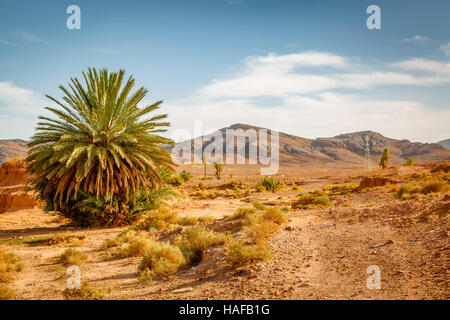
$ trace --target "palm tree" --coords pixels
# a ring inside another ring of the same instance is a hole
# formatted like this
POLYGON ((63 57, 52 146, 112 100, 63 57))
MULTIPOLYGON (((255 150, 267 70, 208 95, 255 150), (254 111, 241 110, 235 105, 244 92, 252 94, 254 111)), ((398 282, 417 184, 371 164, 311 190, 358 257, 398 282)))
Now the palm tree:
POLYGON ((31 185, 40 190, 44 198, 51 195, 54 201, 62 205, 63 201, 68 202, 70 198, 76 199, 80 190, 103 201, 125 203, 135 198, 137 192, 148 189, 154 189, 162 185, 162 180, 158 172, 162 166, 173 165, 169 152, 161 148, 160 144, 173 144, 171 140, 157 135, 171 124, 162 121, 167 115, 149 115, 158 109, 162 101, 141 108, 137 107, 148 91, 142 87, 131 93, 135 80, 131 77, 123 84, 125 70, 121 70, 117 73, 110 73, 105 69, 98 71, 90 67, 88 72, 83 74, 85 82, 84 88, 79 79, 73 78, 69 84, 70 91, 62 86, 58 87, 65 93, 62 103, 50 96, 46 96, 61 108, 49 107, 45 108, 54 113, 58 119, 40 117, 36 133, 29 144, 30 149, 26 160, 28 169, 32 174, 31 185))

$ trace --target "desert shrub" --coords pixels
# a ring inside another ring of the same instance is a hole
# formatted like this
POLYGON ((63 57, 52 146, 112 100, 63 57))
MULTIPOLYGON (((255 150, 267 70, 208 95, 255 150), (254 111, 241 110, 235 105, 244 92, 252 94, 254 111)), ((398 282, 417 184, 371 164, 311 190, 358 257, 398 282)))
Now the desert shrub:
POLYGON ((219 181, 221 178, 221 174, 223 170, 223 164, 222 164, 220 159, 214 162, 215 174, 216 177, 219 181))
POLYGON ((327 207, 331 205, 331 203, 330 199, 326 196, 321 196, 316 198, 311 202, 315 205, 322 207, 327 207))
POLYGON ((80 266, 85 263, 88 259, 88 256, 84 253, 78 250, 71 248, 64 250, 64 252, 59 256, 58 257, 58 261, 61 263, 65 265, 75 265, 80 266))
POLYGON ((261 185, 257 185, 255 188, 256 192, 262 192, 266 191, 265 187, 261 185))
POLYGON ((309 205, 311 205, 313 200, 315 199, 315 196, 312 194, 308 193, 306 194, 301 194, 299 195, 299 199, 295 200, 291 205, 291 208, 295 209, 298 208, 309 205))
POLYGON ((285 213, 289 211, 291 209, 289 207, 285 206, 281 208, 281 211, 285 213))
POLYGON ((10 288, 5 284, 1 283, 0 284, 0 300, 15 300, 16 298, 16 293, 10 288))
POLYGON ((226 242, 227 236, 223 234, 217 234, 204 228, 200 226, 196 226, 190 228, 186 230, 184 234, 176 239, 175 243, 180 249, 188 265, 195 265, 199 263, 202 259, 203 251, 215 245, 222 244, 226 242))
POLYGON ((283 212, 278 208, 270 207, 265 209, 263 213, 254 213, 248 214, 244 216, 244 223, 245 227, 244 230, 248 236, 252 243, 261 244, 259 245, 266 244, 268 240, 279 228, 281 224, 285 223, 287 219, 283 212))
POLYGON ((275 223, 279 225, 283 224, 287 222, 287 219, 283 212, 278 208, 274 207, 270 207, 265 209, 263 214, 262 215, 262 219, 266 221, 270 221, 275 223))
POLYGON ((313 206, 309 205, 296 204, 294 205, 293 203, 293 209, 308 210, 313 209, 313 206))
POLYGON ((210 223, 216 220, 215 219, 213 216, 205 215, 206 216, 201 216, 197 218, 198 222, 201 223, 210 223))
POLYGON ((267 176, 260 181, 258 185, 262 186, 266 191, 276 192, 281 186, 281 182, 276 180, 273 177, 267 176))
POLYGON ((107 256, 115 258, 124 258, 141 256, 150 246, 155 240, 145 232, 138 232, 127 230, 114 239, 107 239, 103 245, 104 249, 109 249, 107 256))
POLYGON ((167 208, 158 208, 158 209, 147 212, 143 220, 137 224, 134 228, 136 230, 147 230, 145 231, 158 230, 169 229, 173 227, 180 222, 180 218, 179 218, 177 213, 167 208))
POLYGON ((413 195, 416 195, 420 193, 421 192, 421 188, 419 186, 407 185, 401 185, 398 189, 397 193, 397 197, 400 198, 407 199, 413 197, 413 195))
POLYGON ((184 216, 179 222, 180 225, 187 226, 192 226, 198 224, 199 220, 195 217, 184 216))
POLYGON ((141 264, 139 268, 142 274, 143 279, 150 280, 177 272, 179 270, 185 267, 186 261, 179 247, 166 242, 161 242, 153 241, 143 254, 141 264))
POLYGON ((193 226, 199 224, 206 224, 214 221, 215 219, 214 217, 210 216, 202 216, 196 217, 184 216, 178 223, 179 225, 188 226, 193 226))
POLYGON ((267 206, 261 202, 256 200, 252 202, 253 207, 258 210, 264 210, 267 206))
POLYGON ((213 180, 213 178, 211 177, 204 177, 200 180, 213 180))
POLYGON ((191 173, 186 171, 187 170, 183 170, 180 174, 181 179, 186 182, 192 179, 192 175, 191 173))
POLYGON ((279 225, 271 221, 259 221, 261 222, 251 224, 244 229, 248 235, 252 243, 259 245, 265 245, 272 235, 279 229, 279 225))
POLYGON ((8 282, 12 280, 14 273, 23 270, 24 266, 20 261, 20 259, 18 256, 11 252, 7 252, 3 251, 0 247, 0 282, 8 282))
POLYGON ((257 213, 256 212, 256 208, 246 207, 241 207, 243 208, 238 208, 235 212, 230 218, 231 219, 239 219, 244 218, 249 215, 257 213))
POLYGON ((445 184, 439 181, 433 181, 425 184, 422 188, 420 192, 423 194, 436 193, 440 192, 444 190, 446 186, 445 184))
POLYGON ((339 185, 331 185, 325 188, 325 190, 328 190, 332 192, 333 193, 337 193, 341 195, 348 194, 346 193, 351 193, 360 185, 356 184, 350 184, 352 185, 346 184, 341 184, 339 185))
POLYGON ((206 200, 211 200, 216 199, 218 195, 215 191, 211 190, 199 190, 195 192, 190 195, 195 196, 201 198, 199 199, 206 200))
POLYGON ((409 157, 403 165, 404 166, 410 166, 414 164, 414 162, 413 158, 409 157))
POLYGON ((295 200, 291 205, 291 208, 296 209, 310 209, 314 207, 327 207, 331 205, 331 202, 329 198, 326 193, 315 191, 313 193, 301 194, 299 195, 299 199, 295 200))
POLYGON ((315 196, 327 196, 328 194, 327 192, 323 190, 317 189, 318 190, 314 190, 311 194, 315 196))
POLYGON ((100 289, 92 287, 91 287, 87 281, 84 281, 81 285, 81 289, 71 289, 67 288, 63 291, 63 295, 66 300, 104 300, 107 294, 107 291, 100 289))
POLYGON ((234 267, 238 267, 254 263, 260 261, 266 261, 271 258, 271 253, 270 249, 266 246, 258 245, 248 245, 238 241, 234 241, 226 248, 226 261, 234 267))

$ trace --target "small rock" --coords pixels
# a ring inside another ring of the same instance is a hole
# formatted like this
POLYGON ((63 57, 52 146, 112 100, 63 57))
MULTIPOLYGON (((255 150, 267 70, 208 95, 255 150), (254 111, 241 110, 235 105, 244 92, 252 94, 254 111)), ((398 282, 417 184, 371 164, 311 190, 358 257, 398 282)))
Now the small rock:
POLYGON ((182 288, 176 289, 171 292, 175 293, 181 293, 193 291, 193 288, 191 287, 185 287, 187 288, 182 288))

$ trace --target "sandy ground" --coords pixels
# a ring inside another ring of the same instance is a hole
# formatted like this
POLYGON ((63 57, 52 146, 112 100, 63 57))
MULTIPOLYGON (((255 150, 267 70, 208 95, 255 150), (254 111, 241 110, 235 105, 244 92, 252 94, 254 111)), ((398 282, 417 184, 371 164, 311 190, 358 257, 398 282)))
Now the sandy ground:
MULTIPOLYGON (((107 298, 116 299, 449 299, 449 268, 448 215, 450 211, 450 198, 443 196, 436 196, 418 200, 398 201, 378 190, 368 192, 352 194, 345 197, 346 206, 323 209, 292 211, 288 213, 289 221, 271 241, 273 257, 270 261, 238 269, 230 269, 223 261, 223 253, 219 250, 209 252, 206 262, 190 269, 176 273, 169 278, 150 283, 139 280, 137 268, 140 262, 139 258, 107 260, 101 247, 105 239, 115 237, 123 228, 69 230, 55 216, 37 209, 8 212, 0 215, 0 240, 35 235, 58 233, 69 231, 74 235, 83 235, 87 237, 78 249, 88 254, 90 260, 81 267, 82 278, 92 286, 111 290, 107 298), (380 266, 381 274, 381 290, 369 290, 366 286, 367 268, 372 265, 380 266), (193 290, 175 294, 174 290, 189 287, 193 290), (370 247, 388 241, 392 243, 376 248, 370 247)), ((62 291, 66 288, 67 276, 63 267, 56 263, 55 257, 65 250, 65 246, 31 246, 24 244, 4 244, 2 247, 17 254, 25 264, 24 270, 18 273, 10 286, 17 294, 19 299, 63 299, 62 291)), ((192 200, 190 204, 179 208, 180 215, 200 216, 211 215, 218 219, 217 228, 221 226, 220 218, 233 213, 237 208, 248 205, 248 201, 255 198, 264 201, 277 200, 280 196, 289 197, 289 193, 262 193, 252 195, 247 199, 192 200)), ((331 179, 313 180, 304 185, 305 190, 311 190, 336 182, 331 179)))

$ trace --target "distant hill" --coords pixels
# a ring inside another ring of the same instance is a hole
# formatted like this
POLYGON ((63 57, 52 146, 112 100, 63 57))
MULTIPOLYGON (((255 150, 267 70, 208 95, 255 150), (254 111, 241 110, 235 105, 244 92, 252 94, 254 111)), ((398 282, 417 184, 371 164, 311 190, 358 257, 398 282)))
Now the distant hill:
MULTIPOLYGON (((364 137, 368 138, 373 166, 377 165, 383 149, 387 147, 391 152, 391 158, 390 163, 394 165, 402 165, 408 157, 412 157, 416 163, 426 163, 450 160, 450 152, 449 145, 450 139, 439 142, 440 144, 411 142, 407 140, 397 140, 385 137, 378 133, 370 131, 363 131, 343 134, 334 137, 309 139, 279 132, 280 152, 280 166, 320 166, 329 164, 336 166, 351 166, 356 165, 360 166, 364 163, 365 149, 364 137)), ((0 140, 0 165, 6 161, 15 158, 22 158, 26 156, 27 148, 27 141, 16 139, 0 140)), ((218 130, 224 138, 227 129, 240 129, 244 131, 250 129, 265 129, 259 127, 243 124, 236 124, 218 130)), ((193 140, 188 140, 177 145, 190 144, 193 150, 193 140)), ((245 144, 246 151, 242 153, 248 158, 248 142, 245 144)), ((210 141, 203 144, 204 148, 209 145, 210 141)), ((222 149, 225 156, 225 143, 222 149)), ((267 136, 271 136, 270 129, 267 136)), ((213 134, 205 137, 211 137, 213 134)))
MULTIPOLYGON (((391 152, 390 163, 394 165, 400 165, 404 163, 407 158, 412 157, 416 163, 424 163, 437 162, 445 160, 450 160, 450 151, 439 144, 411 142, 408 140, 398 140, 385 137, 378 133, 370 131, 362 131, 360 132, 348 133, 328 138, 323 138, 309 139, 279 132, 280 152, 280 166, 293 166, 297 165, 310 166, 319 166, 329 164, 340 166, 356 165, 360 165, 364 164, 365 151, 365 136, 368 139, 373 166, 377 165, 383 150, 386 146, 391 152)), ((219 130, 224 138, 227 129, 240 129, 244 130, 253 129, 257 130, 262 128, 244 124, 235 124, 219 130)), ((193 139, 179 143, 193 146, 193 139)), ((204 148, 208 146, 211 142, 210 141, 203 144, 204 148)), ((204 137, 209 140, 215 133, 204 137)), ((248 141, 246 144, 247 151, 245 156, 248 157, 248 141)), ((223 151, 225 156, 225 144, 223 151)), ((270 138, 270 130, 268 135, 270 138)))
POLYGON ((23 158, 26 156, 27 150, 27 141, 22 140, 18 139, 10 139, 6 140, 0 140, 0 165, 5 162, 11 159, 18 158, 23 158))
POLYGON ((447 140, 443 140, 436 143, 448 149, 450 149, 450 139, 445 139, 447 140))

